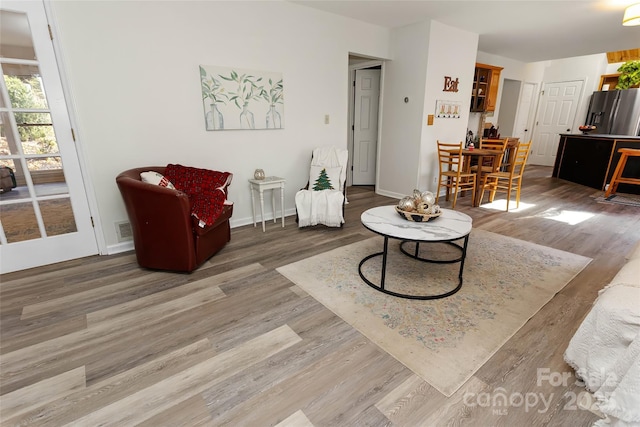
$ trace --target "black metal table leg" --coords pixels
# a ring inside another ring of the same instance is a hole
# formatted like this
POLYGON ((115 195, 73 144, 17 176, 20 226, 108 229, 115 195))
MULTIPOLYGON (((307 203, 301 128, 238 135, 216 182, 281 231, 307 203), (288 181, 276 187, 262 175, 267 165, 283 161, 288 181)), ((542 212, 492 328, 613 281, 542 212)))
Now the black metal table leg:
POLYGON ((454 263, 459 262, 460 266, 458 278, 458 285, 453 289, 445 293, 430 295, 417 295, 398 293, 385 288, 386 269, 388 250, 388 236, 384 237, 383 251, 369 255, 362 259, 358 267, 359 274, 363 281, 371 287, 379 291, 393 296, 410 299, 423 300, 427 300, 444 298, 454 294, 461 289, 463 282, 463 276, 464 264, 466 257, 469 235, 451 241, 437 242, 432 243, 444 243, 460 249, 460 257, 452 259, 442 260, 431 259, 419 256, 419 244, 426 242, 410 241, 402 241, 400 245, 401 252, 409 257, 423 262, 436 263, 454 263), (362 267, 367 260, 382 255, 381 276, 381 283, 378 285, 366 278, 362 271, 362 267), (415 250, 410 254, 403 246, 408 243, 415 243, 415 250), (462 245, 454 243, 455 240, 465 239, 462 245))
POLYGON ((383 252, 383 256, 381 272, 381 279, 380 288, 384 291, 386 268, 388 249, 388 237, 385 236, 384 239, 383 252))

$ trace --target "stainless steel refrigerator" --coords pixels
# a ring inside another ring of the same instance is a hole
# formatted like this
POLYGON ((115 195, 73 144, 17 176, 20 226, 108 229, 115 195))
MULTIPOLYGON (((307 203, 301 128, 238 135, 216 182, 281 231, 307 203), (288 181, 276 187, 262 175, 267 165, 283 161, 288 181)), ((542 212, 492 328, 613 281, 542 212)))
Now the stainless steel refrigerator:
POLYGON ((640 88, 606 91, 598 91, 594 92, 591 98, 585 124, 596 126, 595 134, 602 134, 640 136, 640 88))

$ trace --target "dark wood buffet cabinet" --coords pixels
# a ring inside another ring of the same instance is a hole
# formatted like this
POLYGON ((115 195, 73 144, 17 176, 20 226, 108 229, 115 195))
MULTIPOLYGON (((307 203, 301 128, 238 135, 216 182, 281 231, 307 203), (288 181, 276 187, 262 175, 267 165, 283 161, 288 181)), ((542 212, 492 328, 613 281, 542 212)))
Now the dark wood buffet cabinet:
MULTIPOLYGON (((602 135, 587 135, 561 134, 556 158, 552 176, 558 178, 591 187, 602 191, 610 181, 620 156, 617 149, 624 148, 640 149, 640 136, 602 135)), ((629 158, 622 176, 640 178, 640 158, 629 158)), ((640 186, 634 185, 620 184, 618 188, 619 193, 640 194, 640 186)))

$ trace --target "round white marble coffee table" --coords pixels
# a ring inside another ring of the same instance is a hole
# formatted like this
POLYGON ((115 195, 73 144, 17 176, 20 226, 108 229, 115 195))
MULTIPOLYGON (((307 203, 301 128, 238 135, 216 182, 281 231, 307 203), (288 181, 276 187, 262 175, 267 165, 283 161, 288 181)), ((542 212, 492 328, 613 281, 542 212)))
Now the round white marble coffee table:
POLYGON ((368 229, 384 237, 383 251, 369 255, 362 259, 358 268, 360 277, 370 286, 379 291, 395 296, 404 298, 425 300, 443 298, 454 294, 462 287, 463 279, 463 271, 469 235, 472 228, 472 218, 463 213, 448 209, 442 209, 442 215, 427 222, 412 222, 401 217, 396 211, 394 206, 381 206, 364 211, 361 216, 361 222, 368 229), (400 249, 402 253, 417 260, 433 263, 460 263, 458 287, 442 294, 420 295, 406 294, 392 291, 385 287, 385 278, 389 238, 401 240, 400 249), (460 249, 460 254, 459 258, 445 260, 426 258, 419 256, 419 243, 446 243, 460 249), (375 284, 362 273, 362 266, 367 260, 382 255, 381 278, 379 284, 375 284), (413 253, 408 252, 404 246, 411 242, 415 242, 415 248, 413 253), (453 242, 464 239, 462 245, 453 242))

